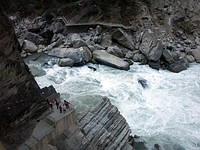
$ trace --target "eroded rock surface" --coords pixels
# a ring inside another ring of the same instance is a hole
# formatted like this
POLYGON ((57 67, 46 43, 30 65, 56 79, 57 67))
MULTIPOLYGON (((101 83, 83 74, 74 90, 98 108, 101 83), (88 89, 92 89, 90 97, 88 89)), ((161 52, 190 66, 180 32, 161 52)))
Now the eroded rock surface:
POLYGON ((1 88, 0 95, 0 121, 1 119, 0 128, 0 140, 1 140, 11 147, 10 149, 15 149, 14 146, 20 143, 23 137, 18 135, 20 134, 17 131, 21 132, 18 127, 22 124, 28 124, 29 121, 40 116, 47 108, 46 102, 42 96, 39 87, 30 72, 28 67, 23 61, 20 55, 21 49, 16 37, 14 31, 13 27, 1 8, 0 9, 0 42, 0 90, 1 88), (10 134, 13 133, 14 135, 10 134))

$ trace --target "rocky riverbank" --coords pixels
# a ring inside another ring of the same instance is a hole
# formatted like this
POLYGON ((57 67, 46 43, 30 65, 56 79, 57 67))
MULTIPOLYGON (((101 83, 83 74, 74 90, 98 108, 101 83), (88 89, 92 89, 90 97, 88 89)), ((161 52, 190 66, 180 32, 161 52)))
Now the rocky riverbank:
POLYGON ((179 72, 188 68, 190 63, 196 62, 200 63, 200 45, 198 33, 198 19, 192 18, 188 16, 200 11, 196 5, 194 10, 193 4, 197 2, 186 2, 182 0, 184 5, 180 7, 179 11, 175 5, 170 6, 171 1, 161 2, 152 2, 148 4, 142 3, 140 5, 142 13, 130 18, 133 19, 132 23, 124 25, 121 23, 112 20, 105 23, 102 19, 98 19, 99 13, 105 16, 105 12, 100 12, 92 17, 97 19, 94 23, 89 18, 88 20, 83 16, 87 16, 92 11, 88 7, 84 8, 90 10, 86 11, 79 11, 83 15, 81 21, 76 15, 70 18, 66 15, 66 17, 57 15, 49 11, 40 16, 33 19, 27 18, 19 20, 16 16, 9 16, 15 23, 15 30, 19 40, 23 48, 22 56, 25 57, 35 52, 48 54, 59 58, 58 65, 63 67, 66 66, 80 66, 89 62, 98 63, 125 70, 128 70, 130 65, 134 62, 138 62, 142 64, 147 64, 154 69, 167 69, 173 72, 179 72), (185 14, 189 11, 185 10, 187 3, 191 10, 187 17, 185 14), (187 27, 187 20, 191 20, 191 25, 195 28, 187 27), (148 9, 142 10, 143 7, 148 9), (182 25, 186 22, 185 26, 182 25))

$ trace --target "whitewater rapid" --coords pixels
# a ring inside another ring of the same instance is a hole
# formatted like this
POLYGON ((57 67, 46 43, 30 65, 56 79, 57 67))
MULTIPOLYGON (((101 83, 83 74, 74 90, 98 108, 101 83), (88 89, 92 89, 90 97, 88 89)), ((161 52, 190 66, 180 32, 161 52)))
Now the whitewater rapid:
POLYGON ((156 142, 165 150, 200 150, 200 69, 200 65, 196 64, 191 64, 187 70, 177 74, 164 70, 157 71, 150 68, 148 66, 135 64, 131 66, 130 71, 123 71, 100 65, 93 65, 98 70, 94 71, 86 66, 75 68, 62 68, 56 65, 51 68, 42 68, 39 64, 34 65, 45 70, 46 75, 40 77, 36 77, 36 80, 41 88, 42 87, 53 85, 58 92, 61 93, 61 98, 70 100, 73 105, 77 108, 79 115, 83 114, 86 110, 91 108, 102 96, 106 96, 110 98, 112 103, 117 106, 123 116, 125 117, 131 128, 133 135, 138 135, 145 140, 150 150, 156 142), (148 87, 144 89, 138 81, 138 79, 146 79, 148 87))

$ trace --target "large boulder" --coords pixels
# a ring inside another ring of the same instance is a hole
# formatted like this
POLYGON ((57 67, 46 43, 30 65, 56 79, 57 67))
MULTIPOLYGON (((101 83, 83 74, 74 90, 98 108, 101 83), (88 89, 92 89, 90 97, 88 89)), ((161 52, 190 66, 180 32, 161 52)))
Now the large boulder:
POLYGON ((53 22, 52 22, 50 27, 49 28, 54 34, 61 33, 63 33, 64 32, 66 28, 65 25, 62 20, 58 20, 53 22))
POLYGON ((158 61, 160 58, 162 54, 163 50, 163 45, 161 40, 158 40, 153 32, 146 31, 143 33, 142 40, 142 41, 140 45, 139 50, 145 55, 148 60, 154 61, 158 61))
POLYGON ((200 63, 200 46, 198 46, 197 49, 195 49, 191 50, 191 53, 195 59, 197 63, 200 63))
POLYGON ((73 46, 73 48, 87 47, 87 46, 86 42, 82 39, 81 38, 79 34, 75 33, 73 34, 72 34, 70 38, 71 42, 71 43, 73 46))
POLYGON ((37 51, 38 48, 37 47, 33 42, 26 40, 24 40, 23 47, 24 51, 32 53, 37 51))
POLYGON ((59 60, 58 65, 61 67, 66 67, 67 66, 72 67, 74 64, 74 60, 73 60, 69 58, 63 58, 59 60))
POLYGON ((132 37, 131 39, 131 35, 130 37, 126 32, 119 28, 117 30, 113 32, 112 36, 112 40, 117 42, 119 44, 131 50, 135 49, 134 48, 134 43, 132 37))
POLYGON ((130 67, 128 63, 122 59, 113 55, 112 55, 108 53, 104 50, 97 50, 93 52, 93 58, 98 62, 101 64, 109 66, 120 69, 125 70, 129 70, 130 67))
POLYGON ((167 67, 168 70, 173 72, 178 73, 182 71, 187 69, 188 65, 188 62, 183 59, 182 59, 178 61, 176 61, 174 62, 167 67))
POLYGON ((92 54, 88 48, 86 47, 81 47, 79 48, 75 48, 77 49, 71 48, 55 48, 49 51, 48 54, 49 55, 58 57, 63 58, 69 58, 73 60, 75 64, 83 65, 91 60, 92 56, 92 54))
POLYGON ((26 32, 24 39, 28 40, 36 44, 36 45, 43 44, 45 40, 44 39, 42 36, 40 36, 37 34, 30 32, 26 32))
POLYGON ((107 48, 107 52, 118 57, 123 58, 124 56, 123 51, 117 46, 111 46, 107 48))

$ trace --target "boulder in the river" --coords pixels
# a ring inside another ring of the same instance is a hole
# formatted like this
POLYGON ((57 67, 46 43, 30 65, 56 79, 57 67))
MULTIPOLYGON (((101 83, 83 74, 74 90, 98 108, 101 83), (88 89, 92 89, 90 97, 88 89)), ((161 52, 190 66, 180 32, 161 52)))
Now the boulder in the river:
POLYGON ((112 40, 115 42, 116 42, 122 46, 123 46, 131 50, 135 49, 134 48, 134 43, 132 37, 128 35, 125 31, 120 28, 117 29, 117 30, 113 32, 112 36, 112 40))
POLYGON ((108 53, 104 50, 97 50, 93 52, 93 58, 98 62, 101 64, 109 66, 120 69, 125 70, 129 70, 130 67, 128 63, 122 59, 113 55, 112 55, 108 53))
POLYGON ((176 61, 171 64, 167 67, 168 70, 176 73, 180 72, 187 69, 188 65, 187 61, 186 63, 185 60, 178 60, 180 61, 176 61))
POLYGON ((73 60, 69 58, 63 58, 59 60, 58 65, 61 67, 66 67, 67 66, 72 67, 74 64, 74 60, 73 60))
POLYGON ((88 48, 86 47, 82 47, 78 48, 75 48, 77 49, 71 48, 55 48, 49 51, 48 54, 49 55, 58 57, 63 58, 69 58, 73 60, 75 64, 79 65, 83 65, 91 60, 92 56, 92 54, 88 48))
POLYGON ((139 78, 138 80, 138 84, 139 82, 143 88, 147 88, 148 87, 147 82, 147 80, 142 78, 139 78))
POLYGON ((37 47, 33 42, 26 40, 24 40, 23 47, 24 51, 29 52, 27 53, 32 53, 37 51, 38 48, 37 47))
POLYGON ((148 61, 149 68, 150 67, 154 69, 159 70, 160 68, 160 60, 156 61, 148 61))

